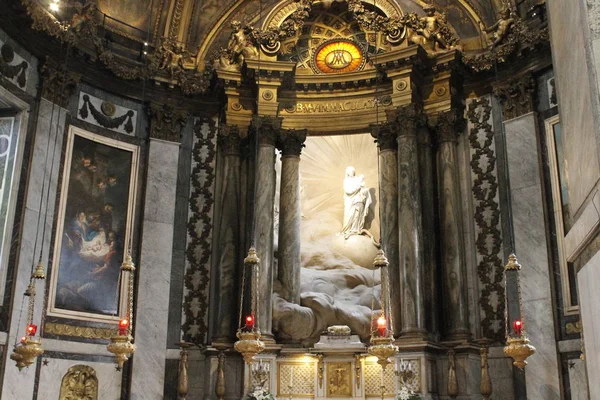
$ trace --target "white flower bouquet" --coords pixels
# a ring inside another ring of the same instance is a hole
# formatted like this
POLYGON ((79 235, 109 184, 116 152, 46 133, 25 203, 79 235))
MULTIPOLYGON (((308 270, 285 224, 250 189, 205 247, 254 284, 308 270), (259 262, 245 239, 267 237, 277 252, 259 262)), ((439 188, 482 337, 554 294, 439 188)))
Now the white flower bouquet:
POLYGON ((275 396, 273 395, 268 391, 264 389, 260 388, 256 389, 255 387, 255 390, 247 395, 244 400, 276 400, 275 396))
POLYGON ((395 400, 421 400, 421 396, 417 394, 416 393, 405 386, 404 386, 396 393, 395 400))

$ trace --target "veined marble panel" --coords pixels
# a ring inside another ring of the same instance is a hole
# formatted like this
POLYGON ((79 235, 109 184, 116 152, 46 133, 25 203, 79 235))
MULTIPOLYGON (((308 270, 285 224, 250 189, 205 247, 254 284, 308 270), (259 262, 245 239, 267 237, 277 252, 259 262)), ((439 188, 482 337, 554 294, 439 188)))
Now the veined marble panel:
MULTIPOLYGON (((27 303, 22 300, 22 295, 28 285, 33 263, 38 261, 40 247, 43 240, 44 246, 42 261, 46 267, 50 245, 53 220, 54 204, 56 197, 56 184, 60 169, 60 155, 62 147, 63 129, 66 115, 66 111, 57 106, 53 108, 51 103, 42 99, 40 104, 39 117, 36 133, 29 178, 29 183, 26 195, 26 206, 23 217, 21 246, 14 289, 15 299, 13 305, 7 343, 7 351, 12 352, 12 348, 17 339, 21 337, 25 331, 26 320, 23 316, 27 309, 27 303), (49 207, 47 208, 49 217, 46 219, 46 193, 48 189, 49 207), (51 135, 50 150, 46 159, 49 131, 51 135), (42 196, 42 185, 44 190, 40 217, 40 200, 42 196), (34 252, 36 235, 38 239, 38 246, 34 252), (57 125, 59 130, 59 135, 55 136, 57 125), (54 137, 58 138, 55 147, 54 143, 54 137), (45 222, 45 231, 42 239, 42 233, 45 222), (54 113, 51 125, 50 117, 54 113)), ((4 381, 0 397, 9 399, 28 398, 32 397, 35 370, 33 366, 20 372, 16 368, 13 361, 6 357, 4 381)), ((34 321, 40 321, 42 309, 40 300, 34 311, 34 321)), ((37 287, 37 293, 43 293, 43 284, 39 283, 37 287)))
POLYGON ((165 368, 170 281, 170 272, 173 241, 174 207, 176 196, 177 172, 179 149, 177 143, 154 140, 150 140, 146 196, 140 261, 137 268, 138 284, 135 336, 135 342, 138 349, 133 359, 131 394, 137 400, 163 399, 165 368))
MULTIPOLYGON (((70 360, 42 357, 42 360, 48 363, 48 365, 42 365, 40 370, 39 383, 37 394, 37 399, 41 400, 50 399, 58 399, 60 394, 61 382, 64 376, 70 368, 76 365, 85 365, 94 369, 98 382, 98 399, 107 400, 117 400, 121 398, 121 387, 122 373, 116 370, 115 364, 109 363, 95 362, 76 360, 70 360)), ((26 398, 21 396, 15 398, 16 399, 26 398)))
POLYGON ((507 157, 510 183, 515 252, 523 267, 520 273, 524 325, 530 340, 538 352, 529 358, 526 372, 527 398, 549 400, 560 399, 560 391, 556 342, 553 320, 553 310, 550 281, 550 268, 546 243, 546 236, 541 183, 541 172, 538 164, 535 114, 531 113, 505 123, 507 157))

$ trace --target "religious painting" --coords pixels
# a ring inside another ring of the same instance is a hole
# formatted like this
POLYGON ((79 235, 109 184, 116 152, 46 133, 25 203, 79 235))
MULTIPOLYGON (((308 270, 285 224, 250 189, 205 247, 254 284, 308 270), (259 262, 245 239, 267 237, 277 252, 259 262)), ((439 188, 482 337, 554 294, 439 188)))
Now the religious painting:
POLYGON ((328 362, 326 365, 327 397, 352 397, 352 364, 349 362, 328 362))
POLYGON ((120 282, 120 268, 130 241, 133 220, 138 159, 138 146, 99 136, 71 126, 68 134, 54 248, 52 270, 49 315, 92 320, 116 320, 124 302, 126 282, 120 282))

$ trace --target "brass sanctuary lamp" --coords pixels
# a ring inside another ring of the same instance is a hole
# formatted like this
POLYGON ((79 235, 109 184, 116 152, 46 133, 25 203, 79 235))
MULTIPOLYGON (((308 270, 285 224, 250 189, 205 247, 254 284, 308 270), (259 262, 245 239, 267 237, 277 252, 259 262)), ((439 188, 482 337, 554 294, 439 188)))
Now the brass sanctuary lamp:
POLYGON ((28 308, 26 329, 26 333, 14 347, 13 352, 9 357, 16 362, 16 366, 20 370, 33 364, 36 358, 44 353, 41 341, 41 337, 35 337, 38 329, 37 325, 33 324, 35 297, 35 281, 45 279, 45 275, 43 267, 40 261, 32 275, 28 287, 23 295, 28 296, 28 308))
POLYGON ((398 347, 393 344, 394 341, 389 293, 390 293, 388 269, 389 264, 383 250, 380 249, 374 261, 374 266, 380 269, 381 275, 381 313, 377 320, 377 325, 376 329, 372 329, 371 333, 370 344, 368 348, 368 353, 378 358, 377 362, 381 365, 383 369, 392 362, 388 359, 398 353, 398 347))
POLYGON ((235 342, 234 349, 241 353, 246 363, 250 366, 258 353, 262 352, 265 348, 264 342, 260 341, 261 333, 258 324, 258 316, 257 312, 258 298, 258 276, 259 272, 258 267, 260 260, 257 255, 255 247, 251 247, 246 258, 244 260, 244 264, 249 271, 250 279, 249 287, 250 291, 250 309, 244 320, 244 324, 242 326, 242 312, 244 304, 245 278, 245 272, 242 279, 242 283, 240 301, 240 309, 239 328, 237 332, 237 337, 239 340, 235 342))
POLYGON ((513 364, 522 370, 527 364, 526 359, 537 351, 531 344, 526 335, 526 331, 524 326, 523 317, 521 306, 521 293, 519 275, 521 267, 515 255, 511 254, 505 268, 506 285, 505 287, 506 309, 505 315, 507 344, 503 352, 514 359, 513 364))
POLYGON ((118 321, 118 335, 111 337, 110 342, 107 346, 107 350, 114 354, 118 365, 119 371, 123 366, 124 362, 128 360, 131 354, 135 353, 136 347, 133 343, 132 328, 133 306, 134 284, 134 274, 135 268, 129 251, 121 267, 121 281, 128 283, 127 298, 127 306, 126 315, 118 321))

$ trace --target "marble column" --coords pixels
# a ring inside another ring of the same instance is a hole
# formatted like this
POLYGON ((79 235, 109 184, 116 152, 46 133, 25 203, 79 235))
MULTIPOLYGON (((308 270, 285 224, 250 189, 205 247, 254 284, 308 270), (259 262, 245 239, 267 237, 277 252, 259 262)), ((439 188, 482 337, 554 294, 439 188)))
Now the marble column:
POLYGON ((439 218, 442 271, 443 310, 443 336, 449 340, 460 340, 470 338, 470 333, 468 317, 467 286, 466 274, 464 262, 463 235, 462 229, 458 171, 457 144, 459 116, 458 111, 453 109, 438 114, 436 127, 438 140, 437 159, 437 170, 439 201, 439 218))
POLYGON ((237 326, 236 315, 236 303, 237 283, 240 272, 241 251, 240 246, 240 154, 240 134, 237 125, 221 125, 219 129, 218 144, 221 157, 221 171, 220 189, 216 195, 216 202, 220 208, 219 217, 215 225, 215 238, 214 242, 215 250, 213 277, 213 293, 212 297, 216 304, 213 308, 214 316, 212 325, 213 333, 213 342, 231 343, 237 326))
POLYGON ((395 117, 392 126, 397 136, 398 153, 397 157, 398 173, 398 221, 399 243, 399 279, 401 314, 401 330, 400 335, 404 337, 426 337, 423 289, 423 254, 422 231, 422 216, 417 141, 417 126, 421 115, 414 105, 410 104, 399 108, 389 115, 395 117))
POLYGON ((162 399, 164 390, 165 368, 169 303, 170 278, 173 242, 176 192, 179 150, 180 143, 150 138, 147 162, 147 186, 145 194, 140 257, 136 272, 138 283, 135 314, 136 318, 135 343, 138 349, 132 359, 131 397, 139 400, 162 399))
POLYGON ((258 324, 265 340, 272 340, 272 301, 273 279, 274 225, 274 204, 276 183, 275 162, 275 144, 281 128, 281 118, 262 116, 256 116, 253 121, 253 127, 258 139, 258 146, 255 175, 256 175, 253 223, 253 241, 260 259, 259 270, 259 293, 258 324))
POLYGON ((300 304, 300 274, 301 270, 300 259, 300 232, 301 216, 300 193, 300 173, 299 169, 300 159, 300 154, 306 138, 306 130, 282 130, 279 137, 279 146, 282 153, 279 219, 279 264, 278 277, 284 290, 285 299, 296 304, 300 304))
POLYGON ((426 316, 426 329, 434 340, 439 331, 437 296, 436 246, 435 223, 434 178, 434 170, 433 150, 431 134, 427 126, 422 126, 418 128, 418 152, 422 208, 423 245, 424 285, 424 305, 426 316))
POLYGON ((401 302, 400 281, 398 263, 399 240, 398 231, 398 168, 396 135, 391 130, 388 124, 371 126, 371 134, 376 140, 379 151, 379 199, 381 244, 390 264, 388 269, 390 282, 390 293, 392 313, 392 326, 396 335, 402 330, 400 306, 401 302))

